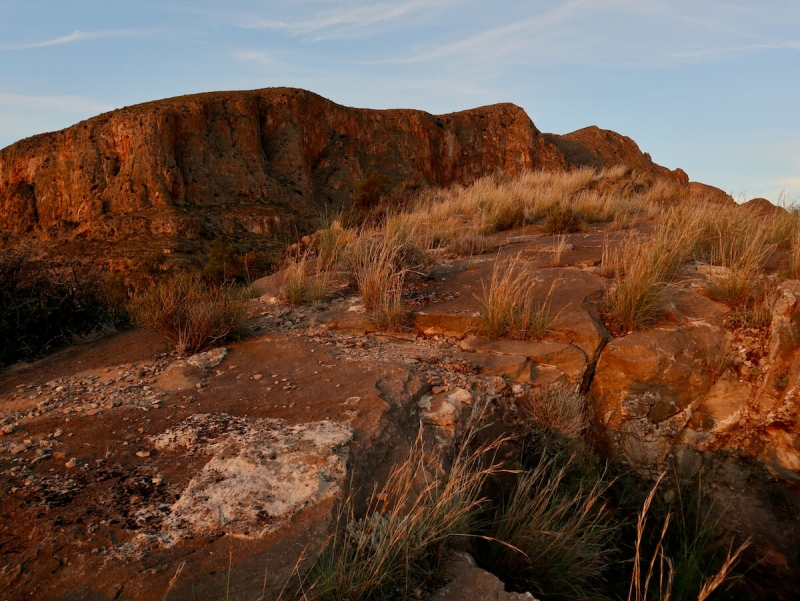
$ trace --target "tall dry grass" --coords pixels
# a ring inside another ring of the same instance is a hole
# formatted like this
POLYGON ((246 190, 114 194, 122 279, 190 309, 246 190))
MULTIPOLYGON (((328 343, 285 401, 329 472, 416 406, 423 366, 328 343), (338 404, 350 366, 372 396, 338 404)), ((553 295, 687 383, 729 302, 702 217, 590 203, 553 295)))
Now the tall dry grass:
POLYGON ((567 482, 571 459, 566 459, 566 465, 558 465, 555 458, 544 455, 536 466, 519 474, 517 481, 509 497, 499 510, 491 530, 491 537, 494 541, 484 559, 489 568, 507 582, 512 582, 546 598, 585 599, 602 598, 601 590, 604 573, 612 562, 615 526, 609 518, 604 498, 610 484, 599 474, 575 485, 567 482))
POLYGON ((303 583, 304 594, 309 598, 336 601, 344 599, 355 601, 380 598, 386 594, 408 594, 412 585, 422 576, 434 570, 446 543, 456 537, 469 536, 472 530, 472 518, 486 501, 481 492, 487 479, 499 470, 494 456, 503 439, 469 450, 473 439, 468 435, 455 454, 450 471, 440 479, 431 475, 420 436, 405 459, 393 468, 384 486, 373 494, 364 517, 359 519, 354 516, 352 501, 345 503, 340 518, 341 526, 329 540, 323 552, 303 583))
POLYGON ((638 515, 632 574, 627 601, 673 601, 705 600, 723 585, 730 576, 742 553, 749 546, 749 540, 735 548, 731 544, 720 566, 712 576, 703 578, 699 563, 706 551, 706 544, 713 533, 713 527, 705 515, 702 524, 697 524, 691 534, 683 527, 683 550, 677 560, 667 555, 665 541, 674 516, 672 512, 667 513, 651 553, 645 550, 648 515, 657 489, 664 477, 663 473, 655 482, 638 515), (699 578, 699 590, 695 589, 691 580, 699 578))
POLYGON ((496 261, 488 287, 484 284, 482 304, 483 308, 482 317, 487 336, 491 338, 509 337, 520 340, 529 339, 540 339, 544 337, 552 324, 553 320, 549 301, 556 282, 551 287, 544 301, 536 301, 534 293, 537 283, 529 271, 521 267, 517 257, 496 261))
POLYGON ((387 225, 387 229, 378 231, 364 231, 358 241, 354 243, 347 249, 346 264, 357 286, 364 306, 376 322, 383 327, 394 328, 403 324, 407 316, 402 297, 404 284, 407 277, 419 268, 420 262, 425 260, 424 254, 414 243, 412 233, 399 225, 391 227, 387 225))

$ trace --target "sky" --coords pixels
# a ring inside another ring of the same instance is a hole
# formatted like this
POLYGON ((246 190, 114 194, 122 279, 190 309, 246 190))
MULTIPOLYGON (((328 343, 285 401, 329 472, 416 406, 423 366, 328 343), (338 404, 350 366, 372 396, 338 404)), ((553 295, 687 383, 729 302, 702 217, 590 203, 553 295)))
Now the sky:
POLYGON ((60 129, 105 111, 155 99, 198 92, 284 86, 306 88, 343 105, 373 108, 413 108, 442 114, 498 102, 512 102, 524 108, 541 131, 563 134, 592 124, 630 136, 660 164, 684 169, 692 179, 720 187, 742 201, 759 195, 774 201, 800 202, 800 3, 796 0, 496 0, 492 2, 473 0, 198 0, 0 0, 0 148, 29 135, 60 129))

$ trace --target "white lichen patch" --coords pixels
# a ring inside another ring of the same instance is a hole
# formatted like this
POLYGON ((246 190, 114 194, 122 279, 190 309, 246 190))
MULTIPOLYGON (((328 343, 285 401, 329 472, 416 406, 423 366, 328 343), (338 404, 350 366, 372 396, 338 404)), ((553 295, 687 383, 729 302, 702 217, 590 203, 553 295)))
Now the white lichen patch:
POLYGON ((304 508, 335 498, 340 492, 346 474, 347 446, 353 437, 350 425, 327 421, 288 426, 281 420, 261 420, 241 418, 223 414, 192 416, 174 429, 151 439, 156 449, 179 450, 193 454, 213 454, 212 458, 191 481, 165 517, 162 528, 162 539, 167 544, 173 544, 181 539, 224 533, 237 537, 258 538, 279 528, 304 508))

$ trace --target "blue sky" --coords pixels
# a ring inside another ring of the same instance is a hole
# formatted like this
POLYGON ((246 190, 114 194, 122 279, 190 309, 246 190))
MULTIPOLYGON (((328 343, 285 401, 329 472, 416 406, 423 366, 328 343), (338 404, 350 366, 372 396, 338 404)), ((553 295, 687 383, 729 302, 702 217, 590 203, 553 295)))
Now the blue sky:
POLYGON ((507 100, 523 107, 542 131, 564 133, 595 124, 631 137, 660 164, 686 169, 692 179, 719 186, 740 199, 763 195, 775 201, 783 190, 790 200, 800 200, 800 8, 798 0, 544 0, 480 2, 476 0, 274 0, 129 1, 123 0, 0 0, 0 148, 33 134, 65 127, 102 111, 164 97, 215 90, 286 86, 306 88, 345 105, 379 108, 404 107, 443 113, 507 100))

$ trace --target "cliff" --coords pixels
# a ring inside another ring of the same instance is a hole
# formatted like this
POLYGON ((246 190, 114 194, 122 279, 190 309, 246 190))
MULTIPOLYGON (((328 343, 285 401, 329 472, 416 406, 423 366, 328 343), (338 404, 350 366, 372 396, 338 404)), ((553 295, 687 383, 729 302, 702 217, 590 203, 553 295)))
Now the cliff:
POLYGON ((523 110, 512 104, 500 104, 444 115, 434 115, 418 110, 368 110, 341 106, 310 92, 285 87, 250 91, 209 93, 150 102, 100 115, 61 131, 34 136, 0 150, 0 237, 8 243, 34 238, 51 241, 84 238, 115 242, 127 236, 184 238, 273 234, 288 224, 304 230, 321 214, 334 214, 348 205, 354 184, 369 170, 378 170, 397 183, 408 179, 434 186, 467 181, 500 169, 511 175, 530 169, 566 169, 580 165, 605 166, 621 162, 659 174, 676 174, 656 165, 628 138, 592 127, 564 136, 542 134, 523 110))

